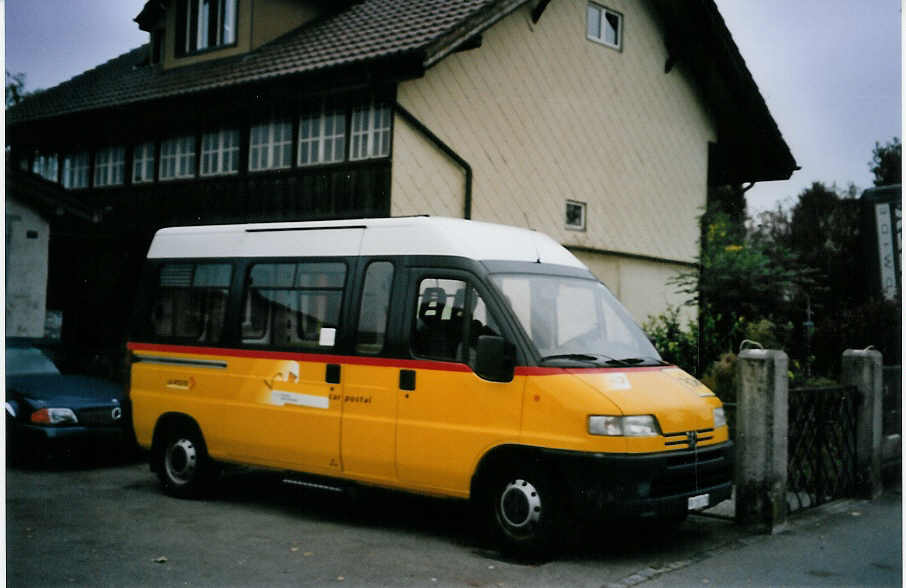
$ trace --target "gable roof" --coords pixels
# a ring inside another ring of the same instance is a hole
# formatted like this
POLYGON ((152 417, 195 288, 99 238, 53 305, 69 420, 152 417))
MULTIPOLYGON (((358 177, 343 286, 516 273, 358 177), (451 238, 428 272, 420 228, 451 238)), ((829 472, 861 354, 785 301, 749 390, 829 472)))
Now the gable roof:
MULTIPOLYGON (((364 67, 393 60, 409 65, 400 69, 402 77, 416 77, 461 45, 529 1, 525 0, 362 0, 344 6, 246 54, 159 71, 148 64, 149 46, 143 45, 55 87, 32 95, 5 113, 8 127, 74 114, 298 76, 336 71, 346 67, 364 67)), ((787 179, 798 167, 713 0, 648 0, 660 17, 670 58, 664 68, 668 72, 673 61, 685 67, 701 90, 703 98, 717 122, 719 149, 712 149, 711 184, 787 179)))
POLYGON ((443 0, 428 2, 421 0, 364 0, 341 11, 315 20, 247 54, 156 72, 148 63, 149 46, 145 44, 53 88, 35 94, 6 112, 8 125, 91 110, 124 105, 289 76, 309 73, 400 56, 411 56, 420 65, 437 53, 454 47, 482 28, 486 16, 496 21, 500 10, 511 11, 527 0, 503 2, 496 0, 443 0))

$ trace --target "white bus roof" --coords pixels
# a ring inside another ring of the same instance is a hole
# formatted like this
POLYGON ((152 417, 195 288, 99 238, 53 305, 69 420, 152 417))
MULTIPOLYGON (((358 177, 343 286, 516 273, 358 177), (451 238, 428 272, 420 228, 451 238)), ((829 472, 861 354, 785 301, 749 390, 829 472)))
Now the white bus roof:
POLYGON ((587 269, 580 261, 561 245, 543 233, 510 226, 461 219, 438 217, 398 217, 366 219, 175 227, 158 230, 148 251, 148 258, 302 257, 408 255, 434 255, 455 256, 478 260, 525 261, 556 264, 587 269))

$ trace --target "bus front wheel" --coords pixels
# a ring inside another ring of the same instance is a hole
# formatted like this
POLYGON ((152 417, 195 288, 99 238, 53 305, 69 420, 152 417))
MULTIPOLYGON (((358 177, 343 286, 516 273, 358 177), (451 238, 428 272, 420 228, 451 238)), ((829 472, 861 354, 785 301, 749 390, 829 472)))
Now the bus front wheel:
POLYGON ((504 475, 495 476, 488 493, 492 515, 493 530, 499 544, 505 552, 521 557, 536 558, 551 557, 554 544, 555 532, 559 509, 549 476, 541 470, 532 469, 509 468, 504 475))

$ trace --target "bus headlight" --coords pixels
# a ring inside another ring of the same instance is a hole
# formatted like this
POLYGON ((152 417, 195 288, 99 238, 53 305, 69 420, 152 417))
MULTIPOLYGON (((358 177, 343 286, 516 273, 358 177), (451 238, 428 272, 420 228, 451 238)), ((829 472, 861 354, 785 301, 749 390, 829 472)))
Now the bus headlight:
POLYGON ((716 429, 723 426, 726 426, 727 424, 725 409, 723 407, 719 407, 714 409, 713 413, 714 421, 714 428, 716 429))
POLYGON ((659 436, 659 428, 655 417, 651 415, 633 415, 631 416, 589 416, 588 423, 588 432, 592 435, 636 437, 654 437, 659 436))

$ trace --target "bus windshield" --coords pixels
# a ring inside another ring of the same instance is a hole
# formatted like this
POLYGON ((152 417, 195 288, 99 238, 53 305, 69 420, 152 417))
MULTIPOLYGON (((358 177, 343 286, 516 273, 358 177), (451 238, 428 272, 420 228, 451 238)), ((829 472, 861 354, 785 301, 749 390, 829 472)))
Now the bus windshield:
POLYGON ((654 347, 624 308, 603 284, 594 280, 553 275, 500 273, 491 275, 492 280, 504 295, 542 360, 568 359, 613 365, 655 365, 663 363, 654 347))

